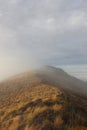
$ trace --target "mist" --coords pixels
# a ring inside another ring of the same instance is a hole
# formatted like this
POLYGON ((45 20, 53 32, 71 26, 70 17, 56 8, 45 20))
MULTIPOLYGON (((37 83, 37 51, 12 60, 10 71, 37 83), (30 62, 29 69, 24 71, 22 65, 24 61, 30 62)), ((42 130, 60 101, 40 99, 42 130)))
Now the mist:
POLYGON ((87 82, 87 65, 60 65, 62 66, 57 66, 55 67, 60 67, 61 68, 65 71, 72 76, 73 76, 79 79, 87 82))
POLYGON ((49 0, 43 0, 45 1, 39 0, 38 2, 35 0, 25 0, 27 1, 19 0, 0 0, 0 80, 3 79, 20 72, 27 71, 40 65, 49 65, 53 66, 64 65, 64 66, 69 65, 80 65, 84 64, 87 65, 87 1, 83 0, 66 0, 66 2, 63 0, 53 0, 55 1, 49 0))

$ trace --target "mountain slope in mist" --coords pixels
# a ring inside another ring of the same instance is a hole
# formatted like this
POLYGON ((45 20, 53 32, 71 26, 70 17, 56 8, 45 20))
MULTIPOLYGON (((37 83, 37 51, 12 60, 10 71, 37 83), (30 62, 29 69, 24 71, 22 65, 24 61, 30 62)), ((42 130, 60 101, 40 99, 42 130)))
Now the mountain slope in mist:
POLYGON ((12 130, 78 130, 87 130, 87 105, 86 90, 87 84, 75 78, 70 76, 66 73, 63 70, 48 66, 46 66, 39 69, 29 72, 17 75, 17 76, 12 77, 7 80, 0 83, 0 130, 7 130, 5 129, 12 130))
POLYGON ((44 67, 40 70, 37 72, 38 76, 43 77, 41 78, 45 79, 45 83, 48 79, 48 83, 50 81, 54 86, 54 83, 56 87, 58 84, 62 87, 60 88, 63 88, 65 90, 69 90, 80 95, 87 97, 87 83, 83 81, 72 76, 71 76, 65 72, 61 69, 49 66, 46 66, 44 67))

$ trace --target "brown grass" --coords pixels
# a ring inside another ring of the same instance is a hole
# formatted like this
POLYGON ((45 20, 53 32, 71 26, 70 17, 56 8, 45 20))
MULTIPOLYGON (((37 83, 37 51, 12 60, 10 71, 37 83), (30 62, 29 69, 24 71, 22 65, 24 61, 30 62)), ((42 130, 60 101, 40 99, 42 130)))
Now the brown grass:
POLYGON ((47 110, 48 110, 48 107, 46 106, 42 107, 36 107, 34 111, 29 113, 27 117, 27 122, 31 124, 32 121, 33 123, 33 119, 39 114, 42 113, 47 110))
POLYGON ((33 114, 36 115, 43 112, 48 110, 48 107, 46 106, 42 107, 38 107, 34 110, 33 114))
POLYGON ((62 109, 62 105, 54 104, 52 108, 54 111, 60 111, 62 109))
POLYGON ((54 121, 54 128, 58 129, 56 128, 58 128, 62 125, 63 121, 61 117, 59 116, 57 116, 54 121))
POLYGON ((10 126, 9 130, 14 130, 18 129, 19 123, 21 117, 19 116, 15 116, 17 117, 13 118, 12 123, 10 126))
POLYGON ((68 130, 87 130, 87 127, 81 126, 75 126, 77 127, 73 127, 68 130))
POLYGON ((55 129, 56 130, 60 128, 62 128, 65 130, 67 127, 67 130, 87 130, 86 123, 86 116, 87 112, 85 107, 82 106, 85 104, 87 104, 85 100, 81 105, 75 100, 79 98, 77 97, 76 96, 74 100, 71 96, 70 94, 68 98, 67 99, 67 94, 62 91, 61 91, 53 86, 46 84, 42 83, 40 79, 36 78, 34 78, 36 77, 32 75, 27 78, 25 77, 27 76, 22 77, 27 80, 23 80, 23 82, 20 75, 19 78, 14 80, 13 79, 5 84, 2 84, 2 90, 0 90, 1 93, 2 91, 0 106, 0 130, 22 130, 20 129, 27 130, 51 130, 55 129), (80 125, 81 122, 83 125, 84 126, 80 125), (5 88, 6 84, 8 86, 5 88), (71 126, 72 124, 72 128, 71 126))

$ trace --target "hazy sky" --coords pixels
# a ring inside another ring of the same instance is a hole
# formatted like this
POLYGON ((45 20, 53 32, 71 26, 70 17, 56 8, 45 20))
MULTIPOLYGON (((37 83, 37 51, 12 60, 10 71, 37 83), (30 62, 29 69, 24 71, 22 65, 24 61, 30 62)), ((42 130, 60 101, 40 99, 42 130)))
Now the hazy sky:
POLYGON ((85 81, 87 82, 87 65, 68 65, 64 66, 66 65, 60 65, 62 66, 58 66, 56 67, 60 67, 64 70, 69 74, 75 77, 85 81))
POLYGON ((0 0, 0 78, 4 77, 4 76, 8 75, 25 70, 29 69, 29 67, 35 66, 39 64, 60 65, 66 65, 79 64, 79 65, 83 64, 87 65, 87 0, 0 0))

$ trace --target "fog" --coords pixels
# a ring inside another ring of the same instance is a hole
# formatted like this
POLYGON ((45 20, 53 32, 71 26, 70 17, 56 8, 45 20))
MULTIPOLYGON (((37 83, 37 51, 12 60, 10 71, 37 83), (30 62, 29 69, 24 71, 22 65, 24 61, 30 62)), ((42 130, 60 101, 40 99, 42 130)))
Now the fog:
POLYGON ((61 68, 69 74, 77 78, 87 82, 87 65, 64 65, 66 66, 62 65, 61 66, 57 66, 61 68))
POLYGON ((50 65, 54 66, 61 65, 67 66, 65 65, 80 65, 84 64, 87 65, 87 1, 85 0, 52 0, 25 0, 27 1, 19 0, 0 0, 0 79, 2 79, 21 72, 26 71, 40 65, 50 65))
POLYGON ((17 60, 11 59, 8 60, 8 58, 4 60, 4 58, 2 62, 0 58, 0 80, 3 80, 7 78, 15 75, 21 73, 35 69, 41 66, 39 65, 41 64, 38 64, 35 60, 31 59, 31 61, 29 58, 30 64, 29 62, 26 64, 24 64, 26 63, 20 60, 17 62, 17 60))

